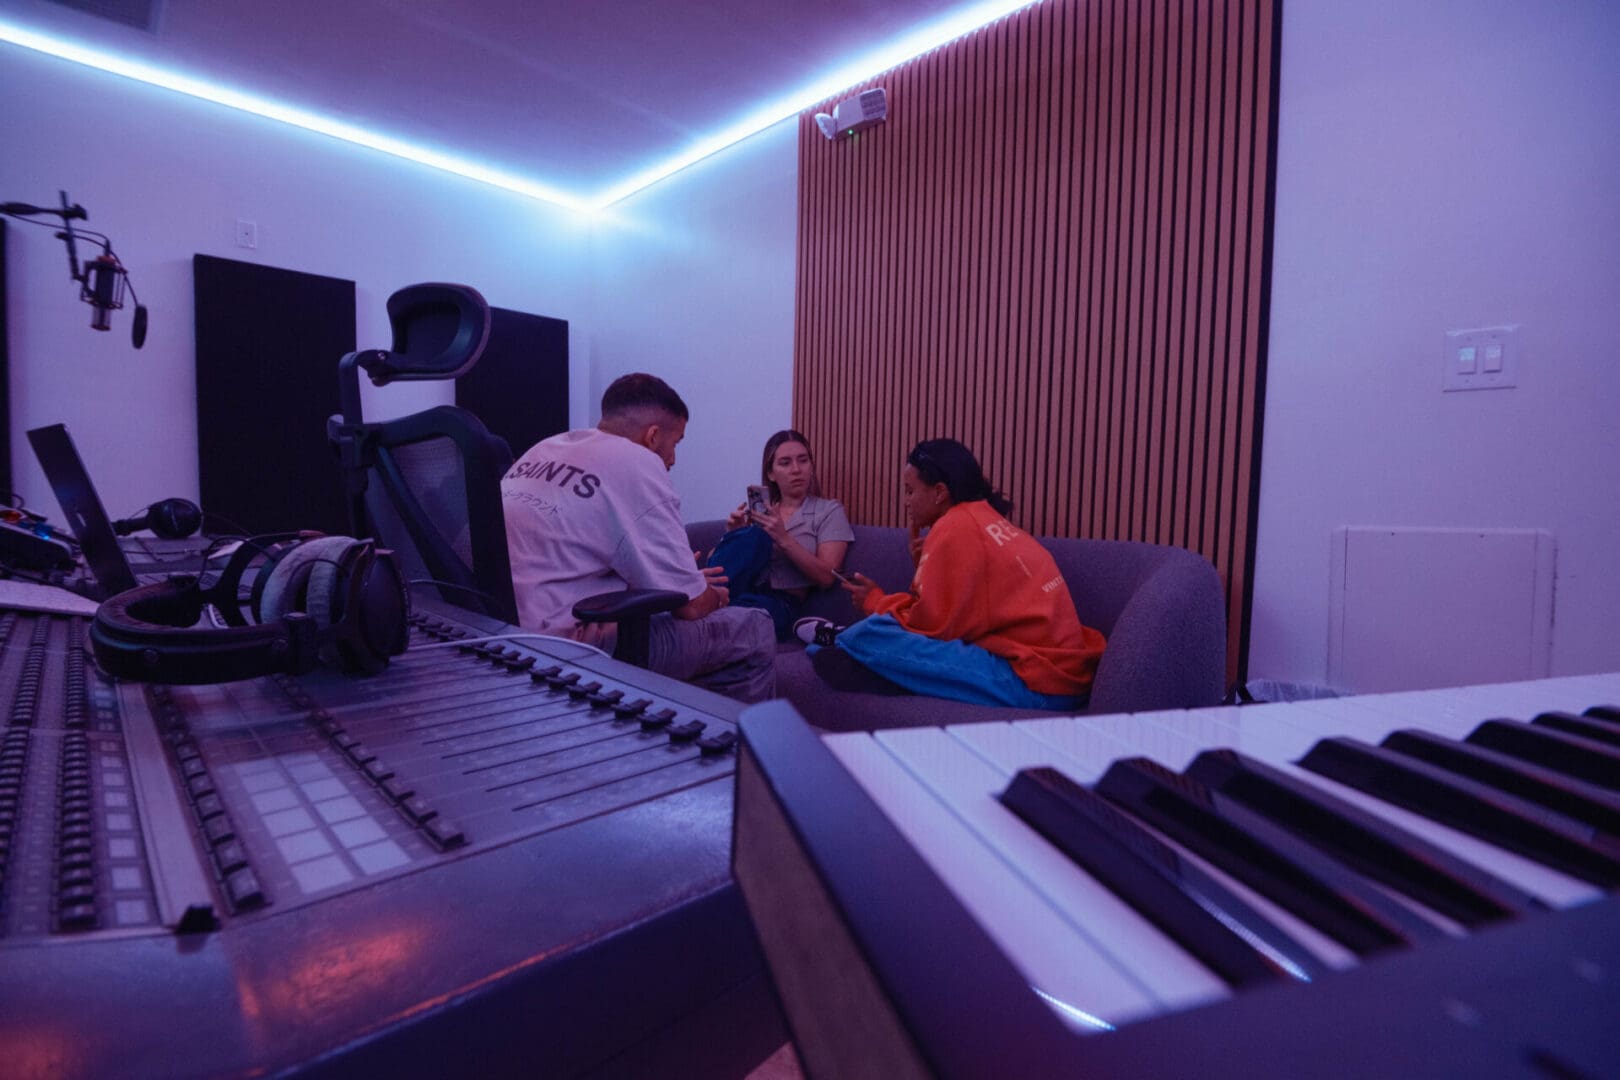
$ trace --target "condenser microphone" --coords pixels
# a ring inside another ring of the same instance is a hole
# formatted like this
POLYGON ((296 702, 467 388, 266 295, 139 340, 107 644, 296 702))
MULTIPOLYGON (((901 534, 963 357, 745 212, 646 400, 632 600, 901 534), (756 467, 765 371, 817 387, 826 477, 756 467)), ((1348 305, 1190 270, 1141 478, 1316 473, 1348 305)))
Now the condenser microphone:
POLYGON ((154 503, 137 516, 113 522, 112 527, 117 535, 124 536, 147 528, 161 539, 175 540, 187 537, 197 532, 202 523, 202 512, 197 505, 183 498, 167 498, 154 503))
POLYGON ((115 257, 107 251, 85 265, 86 280, 81 297, 93 306, 91 328, 100 331, 110 330, 110 312, 123 306, 122 294, 127 273, 115 257))

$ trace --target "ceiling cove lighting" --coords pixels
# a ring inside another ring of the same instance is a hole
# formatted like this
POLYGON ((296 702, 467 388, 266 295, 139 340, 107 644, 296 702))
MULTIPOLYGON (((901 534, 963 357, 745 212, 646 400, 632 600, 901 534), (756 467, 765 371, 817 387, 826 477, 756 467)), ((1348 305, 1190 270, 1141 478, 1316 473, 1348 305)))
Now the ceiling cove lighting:
POLYGON ((599 211, 691 165, 800 112, 853 85, 924 54, 981 27, 1042 0, 984 0, 909 31, 897 39, 844 64, 795 91, 773 99, 726 128, 698 140, 678 154, 591 195, 577 195, 525 177, 290 105, 164 68, 94 49, 0 19, 0 41, 308 130, 577 211, 599 211))
POLYGON ((592 201, 532 180, 455 155, 389 136, 307 110, 159 67, 93 49, 0 20, 0 40, 147 84, 177 92, 335 138, 520 194, 578 211, 590 211, 592 201))
POLYGON ((916 28, 888 44, 852 60, 798 90, 768 102, 726 128, 693 143, 688 149, 605 190, 594 202, 593 209, 603 209, 731 145, 741 141, 856 84, 924 54, 1042 0, 987 0, 964 8, 916 28))

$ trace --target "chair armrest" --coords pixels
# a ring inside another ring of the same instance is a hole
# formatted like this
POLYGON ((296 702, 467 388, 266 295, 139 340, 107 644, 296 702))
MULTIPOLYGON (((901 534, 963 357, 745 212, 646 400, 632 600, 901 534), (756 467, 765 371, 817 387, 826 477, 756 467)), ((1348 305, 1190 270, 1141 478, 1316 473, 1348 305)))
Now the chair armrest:
POLYGON ((644 618, 684 606, 689 600, 683 593, 666 590, 632 589, 601 594, 583 599, 575 604, 572 610, 574 617, 582 623, 618 622, 638 618, 644 618))

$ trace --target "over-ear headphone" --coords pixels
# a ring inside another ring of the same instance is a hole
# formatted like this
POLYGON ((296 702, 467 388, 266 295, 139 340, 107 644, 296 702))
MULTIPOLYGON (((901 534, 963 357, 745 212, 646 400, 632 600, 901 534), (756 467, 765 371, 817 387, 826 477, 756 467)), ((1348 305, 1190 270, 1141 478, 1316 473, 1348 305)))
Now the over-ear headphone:
POLYGON ((123 536, 144 529, 149 529, 159 538, 172 540, 185 538, 197 532, 202 524, 202 511, 197 505, 183 498, 166 498, 150 505, 140 515, 112 522, 114 533, 123 536))
POLYGON ((409 592, 394 553, 367 540, 304 533, 272 535, 245 541, 230 558, 216 583, 204 588, 196 577, 181 574, 161 583, 137 587, 106 600, 97 610, 89 635, 96 660, 110 675, 129 680, 185 684, 224 682, 278 672, 303 673, 325 662, 361 674, 375 674, 387 666, 390 657, 403 653, 408 640, 409 592), (261 554, 265 561, 256 569, 247 603, 252 618, 243 615, 242 582, 252 560, 261 554), (214 604, 229 625, 224 629, 197 626, 206 604, 214 604))

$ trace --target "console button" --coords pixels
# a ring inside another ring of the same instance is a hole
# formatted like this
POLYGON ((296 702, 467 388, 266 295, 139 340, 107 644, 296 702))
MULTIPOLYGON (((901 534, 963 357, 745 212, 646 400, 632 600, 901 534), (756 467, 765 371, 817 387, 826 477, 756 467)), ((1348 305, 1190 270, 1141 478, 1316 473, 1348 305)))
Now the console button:
POLYGON ((228 874, 225 883, 225 889, 235 909, 244 910, 261 906, 266 902, 262 888, 252 870, 247 867, 228 874))

